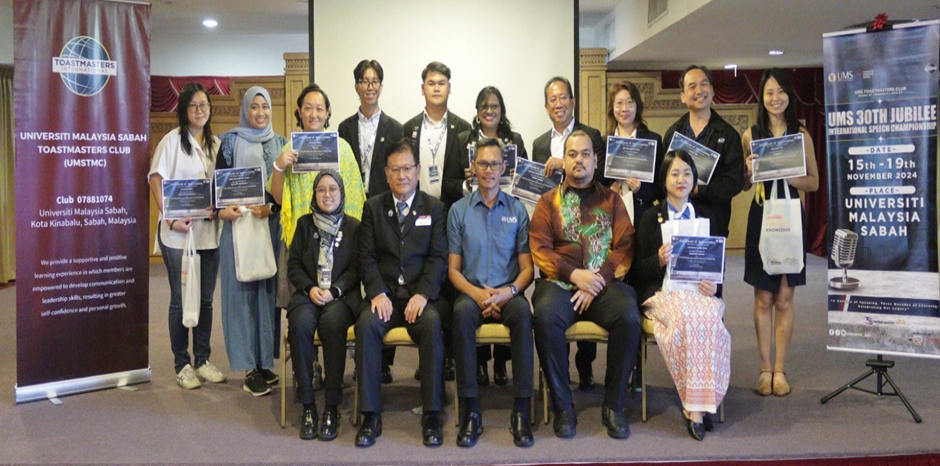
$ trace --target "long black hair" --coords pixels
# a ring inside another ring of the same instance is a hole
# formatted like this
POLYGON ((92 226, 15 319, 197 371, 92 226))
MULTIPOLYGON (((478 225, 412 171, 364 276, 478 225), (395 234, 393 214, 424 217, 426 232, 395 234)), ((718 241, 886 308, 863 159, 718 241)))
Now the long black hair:
POLYGON ((757 123, 760 129, 767 134, 771 134, 770 119, 768 112, 763 103, 763 97, 766 85, 770 78, 774 78, 788 97, 789 101, 784 113, 787 127, 798 127, 802 126, 796 114, 795 106, 797 100, 793 90, 792 84, 787 74, 778 68, 772 68, 765 71, 762 76, 759 87, 759 102, 757 119, 757 123))
POLYGON ((211 111, 211 98, 207 90, 202 84, 195 82, 190 82, 183 87, 180 92, 176 111, 178 119, 178 124, 180 129, 181 145, 184 151, 188 155, 192 155, 192 149, 188 133, 189 123, 188 112, 189 106, 194 97, 197 92, 203 92, 210 106, 209 111, 209 117, 203 129, 203 138, 204 136, 203 149, 207 157, 211 162, 214 158, 213 147, 214 144, 211 123, 212 116, 211 111))
MULTIPOLYGON (((512 139, 512 126, 506 115, 506 107, 500 91, 495 86, 487 86, 480 91, 476 99, 476 108, 479 113, 480 108, 486 101, 490 95, 495 95, 501 108, 500 119, 497 128, 497 136, 502 139, 512 139)), ((474 117, 473 121, 471 125, 472 134, 477 134, 481 128, 481 123, 478 117, 474 117)))

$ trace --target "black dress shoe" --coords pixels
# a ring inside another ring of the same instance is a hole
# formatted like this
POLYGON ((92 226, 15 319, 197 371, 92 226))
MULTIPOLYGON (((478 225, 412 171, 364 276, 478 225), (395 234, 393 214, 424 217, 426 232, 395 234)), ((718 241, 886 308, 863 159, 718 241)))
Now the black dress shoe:
POLYGON ((487 367, 484 363, 478 366, 477 375, 477 379, 478 387, 485 387, 489 385, 489 376, 487 367))
MULTIPOLYGON (((686 416, 685 421, 687 428, 688 434, 694 439, 698 441, 703 441, 705 434, 705 430, 704 426, 702 422, 693 422, 690 418, 686 416)), ((685 416, 685 413, 682 414, 685 416)))
POLYGON ((382 369, 381 378, 381 384, 386 385, 393 383, 393 378, 391 372, 390 366, 383 365, 382 369))
POLYGON ((555 436, 559 438, 570 438, 576 436, 576 430, 577 418, 573 406, 556 412, 553 423, 553 428, 555 436))
POLYGON ((607 429, 607 433, 611 438, 620 439, 625 439, 629 437, 630 433, 629 424, 623 411, 621 410, 615 410, 603 405, 602 410, 602 423, 607 429))
POLYGON ((529 413, 513 412, 510 419, 510 432, 513 437, 513 442, 516 447, 532 447, 534 440, 528 416, 529 413))
POLYGON ((311 440, 317 437, 317 430, 318 416, 315 405, 313 408, 304 409, 301 416, 301 424, 299 433, 299 437, 304 440, 311 440))
POLYGON ((584 392, 588 392, 592 391, 595 387, 595 381, 592 372, 588 371, 584 372, 579 372, 579 389, 584 392))
POLYGON ((458 447, 473 447, 477 442, 479 437, 483 431, 482 418, 481 413, 471 412, 465 418, 461 424, 458 431, 456 443, 458 447))
POLYGON ((328 406, 321 420, 318 438, 322 441, 330 441, 336 438, 338 434, 339 418, 338 411, 334 408, 329 408, 328 406))
POLYGON ((357 433, 355 440, 355 445, 358 447, 369 447, 375 444, 376 440, 382 433, 382 423, 380 414, 376 413, 364 413, 362 417, 362 423, 357 433))
POLYGON ((494 362, 493 379, 495 385, 499 386, 503 386, 507 385, 508 381, 506 366, 505 362, 494 362))
POLYGON ((703 422, 702 422, 704 429, 706 432, 710 432, 714 430, 714 424, 712 418, 711 418, 709 413, 703 413, 703 422))
POLYGON ((456 374, 455 362, 453 358, 446 358, 445 361, 444 372, 444 376, 446 381, 454 381, 456 374))
POLYGON ((435 413, 424 413, 422 417, 422 429, 423 445, 430 447, 435 447, 443 445, 443 436, 441 424, 439 418, 438 413, 434 412, 435 413))

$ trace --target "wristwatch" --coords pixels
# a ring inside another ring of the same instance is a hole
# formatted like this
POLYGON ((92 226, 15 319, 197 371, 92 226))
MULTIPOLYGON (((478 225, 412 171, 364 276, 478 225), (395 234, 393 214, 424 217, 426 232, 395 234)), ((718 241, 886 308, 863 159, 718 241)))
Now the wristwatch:
POLYGON ((510 285, 510 290, 512 294, 512 296, 516 296, 518 293, 518 288, 513 284, 510 285))

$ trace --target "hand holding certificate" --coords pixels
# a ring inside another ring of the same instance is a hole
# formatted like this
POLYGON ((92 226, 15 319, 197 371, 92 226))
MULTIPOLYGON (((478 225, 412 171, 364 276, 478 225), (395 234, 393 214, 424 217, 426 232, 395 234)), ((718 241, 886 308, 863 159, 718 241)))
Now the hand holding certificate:
POLYGON ((607 140, 606 176, 610 178, 621 179, 635 178, 642 182, 654 182, 654 171, 656 160, 656 141, 643 139, 609 136, 607 140))
POLYGON ((292 171, 296 173, 303 173, 316 172, 326 169, 340 170, 339 155, 339 138, 337 132, 295 132, 291 134, 292 149, 298 153, 296 162, 294 162, 292 171))
POLYGON ((549 191, 559 185, 563 179, 563 174, 560 170, 556 170, 551 177, 544 176, 545 165, 525 159, 518 158, 511 194, 526 202, 533 204, 537 203, 542 194, 549 191))
POLYGON ((215 171, 215 184, 216 206, 220 208, 232 205, 251 206, 264 204, 265 194, 264 188, 265 179, 263 167, 250 167, 248 168, 220 169, 215 171))
POLYGON ((758 157, 753 160, 752 183, 803 176, 806 176, 806 163, 804 141, 801 133, 774 138, 770 138, 752 141, 750 145, 751 153, 758 157))
POLYGON ((211 179, 199 178, 201 179, 163 179, 162 183, 163 199, 163 218, 167 220, 173 219, 196 218, 210 218, 212 204, 211 179))
POLYGON ((682 283, 698 283, 703 280, 708 280, 718 284, 722 283, 724 274, 725 252, 725 237, 672 236, 672 253, 668 265, 668 274, 671 281, 682 283))
POLYGON ((669 151, 678 150, 684 150, 691 156, 695 164, 698 174, 699 184, 707 185, 715 171, 720 154, 684 135, 676 131, 668 149, 669 151))

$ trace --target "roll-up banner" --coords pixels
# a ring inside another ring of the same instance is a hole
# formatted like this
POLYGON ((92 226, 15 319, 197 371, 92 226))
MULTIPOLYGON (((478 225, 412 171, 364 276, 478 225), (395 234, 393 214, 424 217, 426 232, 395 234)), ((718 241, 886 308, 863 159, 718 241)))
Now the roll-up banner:
POLYGON ((835 350, 931 357, 940 357, 940 278, 938 274, 937 185, 937 115, 940 54, 940 21, 899 24, 890 30, 871 32, 856 30, 823 35, 829 188, 829 253, 828 348, 835 350))
POLYGON ((14 394, 17 403, 149 381, 148 342, 148 243, 149 206, 146 179, 149 151, 150 53, 150 5, 98 0, 18 0, 14 2, 14 93, 16 168, 16 232, 17 380, 14 394))

